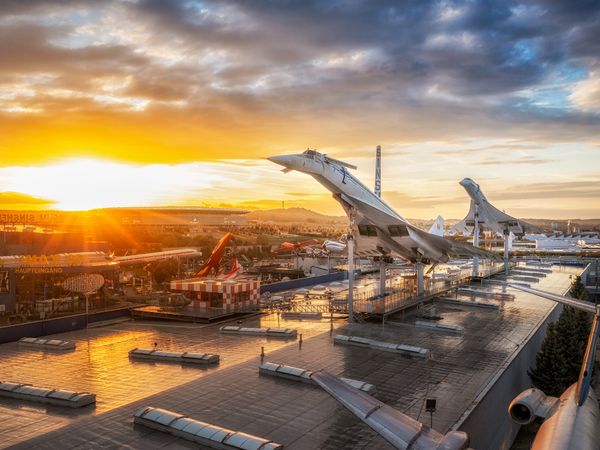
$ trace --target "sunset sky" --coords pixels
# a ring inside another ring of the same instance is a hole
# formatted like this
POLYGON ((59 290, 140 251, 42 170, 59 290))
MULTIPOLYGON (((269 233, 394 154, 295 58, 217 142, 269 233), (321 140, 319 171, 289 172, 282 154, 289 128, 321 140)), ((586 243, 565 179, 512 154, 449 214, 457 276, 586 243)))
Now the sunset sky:
POLYGON ((383 145, 383 197, 405 217, 432 218, 440 214, 448 218, 461 218, 468 210, 468 197, 458 182, 467 175, 477 181, 492 203, 521 218, 600 218, 600 2, 596 0, 471 1, 240 1, 38 1, 2 0, 0 12, 0 208, 44 208, 85 209, 108 206, 183 205, 263 208, 301 206, 340 216, 343 211, 313 179, 298 173, 283 174, 266 156, 299 152, 309 147, 358 165, 357 176, 369 186, 373 183, 375 145, 383 145))

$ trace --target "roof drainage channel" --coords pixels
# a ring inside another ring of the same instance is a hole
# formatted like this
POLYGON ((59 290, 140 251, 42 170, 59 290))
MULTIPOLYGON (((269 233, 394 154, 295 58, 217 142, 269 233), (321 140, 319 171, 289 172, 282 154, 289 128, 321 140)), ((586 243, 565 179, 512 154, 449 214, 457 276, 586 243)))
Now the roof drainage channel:
POLYGON ((254 328, 234 326, 224 326, 219 329, 221 333, 231 334, 248 335, 271 337, 292 338, 296 338, 297 334, 297 330, 288 328, 254 328))
POLYGON ((429 329, 430 330, 450 333, 462 335, 464 332, 464 328, 456 325, 440 323, 436 323, 427 321, 419 320, 415 320, 415 326, 419 328, 429 329))
POLYGON ((539 282, 539 279, 531 276, 510 275, 509 275, 507 278, 509 280, 521 281, 526 282, 531 282, 535 283, 539 282))
POLYGON ((11 382, 0 382, 0 396, 54 405, 75 408, 83 407, 96 402, 96 394, 82 393, 63 390, 37 387, 26 384, 15 383, 11 382))
POLYGON ((401 354, 406 356, 423 358, 427 357, 429 350, 419 347, 402 344, 391 343, 353 336, 336 335, 334 339, 335 344, 349 345, 368 348, 376 350, 382 350, 401 354))
POLYGON ((476 289, 464 288, 458 288, 457 293, 463 295, 476 296, 481 297, 492 298, 500 300, 514 300, 515 296, 512 294, 500 292, 480 290, 476 289))
POLYGON ((241 432, 227 429, 189 418, 182 414, 159 408, 147 407, 136 411, 134 415, 134 423, 143 425, 153 429, 169 433, 175 436, 216 449, 270 450, 282 449, 283 446, 266 439, 241 432))
POLYGON ((520 275, 529 276, 537 278, 543 278, 547 277, 547 274, 542 272, 533 271, 527 270, 514 269, 509 272, 513 275, 520 275))
POLYGON ((322 319, 322 312, 295 312, 283 312, 280 316, 284 319, 300 320, 307 319, 313 319, 318 320, 322 319))
MULTIPOLYGON (((507 285, 507 281, 503 280, 491 279, 486 279, 482 280, 483 284, 488 285, 504 286, 505 288, 507 285)), ((514 282, 510 283, 513 284, 526 287, 530 287, 532 286, 528 283, 520 282, 514 282)))
POLYGON ((437 297, 436 301, 452 304, 464 306, 468 306, 485 308, 496 309, 500 309, 500 304, 482 300, 472 300, 460 299, 449 297, 437 297))
POLYGON ((180 352, 165 351, 136 348, 129 351, 129 357, 133 359, 139 359, 162 362, 174 362, 183 364, 206 365, 219 363, 220 358, 219 355, 207 354, 200 353, 180 352))
POLYGON ((44 350, 57 350, 62 351, 69 350, 73 350, 77 347, 74 341, 61 340, 55 339, 48 339, 28 337, 24 337, 18 341, 20 345, 28 346, 33 347, 44 350))
POLYGON ((534 273, 543 273, 547 274, 552 273, 552 269, 547 269, 539 267, 535 267, 517 266, 515 270, 522 271, 524 271, 534 273))
MULTIPOLYGON (((312 378, 313 372, 305 369, 269 362, 265 362, 259 366, 259 373, 302 382, 314 385, 318 385, 312 378)), ((362 381, 346 378, 339 378, 343 381, 355 388, 372 395, 376 394, 376 387, 373 385, 362 381)))

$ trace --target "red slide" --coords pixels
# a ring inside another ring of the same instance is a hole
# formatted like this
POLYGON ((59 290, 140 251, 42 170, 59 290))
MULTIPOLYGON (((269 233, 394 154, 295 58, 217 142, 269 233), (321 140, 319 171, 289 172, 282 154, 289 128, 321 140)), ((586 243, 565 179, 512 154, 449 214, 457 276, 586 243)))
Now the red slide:
POLYGON ((209 259, 202 265, 198 271, 194 276, 196 278, 204 278, 208 277, 212 274, 217 277, 220 267, 220 263, 224 252, 226 247, 233 236, 232 232, 227 232, 220 240, 217 244, 213 250, 209 259))

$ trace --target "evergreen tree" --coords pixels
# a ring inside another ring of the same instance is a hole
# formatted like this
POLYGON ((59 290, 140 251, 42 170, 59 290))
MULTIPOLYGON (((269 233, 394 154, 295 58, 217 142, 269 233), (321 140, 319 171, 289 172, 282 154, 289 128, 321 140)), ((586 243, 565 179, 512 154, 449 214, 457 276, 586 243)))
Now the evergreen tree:
MULTIPOLYGON (((564 306, 557 322, 549 324, 546 335, 540 351, 536 357, 536 367, 528 371, 534 386, 542 390, 548 395, 560 395, 564 390, 577 381, 586 346, 591 324, 587 313, 568 306, 564 306)), ((587 293, 580 277, 576 277, 569 292, 570 296, 580 299, 587 299, 587 293)))
POLYGON ((588 299, 588 294, 584 285, 581 279, 581 276, 577 276, 572 284, 569 294, 572 297, 577 299, 586 300, 588 299))
POLYGON ((540 350, 536 356, 536 364, 535 368, 528 371, 530 377, 534 386, 538 388, 548 395, 558 396, 565 390, 563 388, 566 370, 566 366, 558 350, 559 348, 557 335, 554 323, 550 323, 547 328, 546 335, 540 350))
POLYGON ((563 384, 564 389, 577 381, 579 375, 581 364, 585 350, 586 343, 589 330, 587 319, 587 314, 577 311, 573 308, 565 306, 556 324, 556 331, 558 347, 558 352, 565 364, 565 370, 563 384))

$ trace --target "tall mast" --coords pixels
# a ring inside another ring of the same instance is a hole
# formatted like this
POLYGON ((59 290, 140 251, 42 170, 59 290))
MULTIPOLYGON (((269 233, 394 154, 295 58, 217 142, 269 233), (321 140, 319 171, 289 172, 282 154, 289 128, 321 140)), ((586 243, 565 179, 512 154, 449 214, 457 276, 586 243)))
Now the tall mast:
POLYGON ((381 147, 379 144, 376 148, 376 155, 375 178, 375 185, 374 192, 377 197, 381 198, 381 147))

